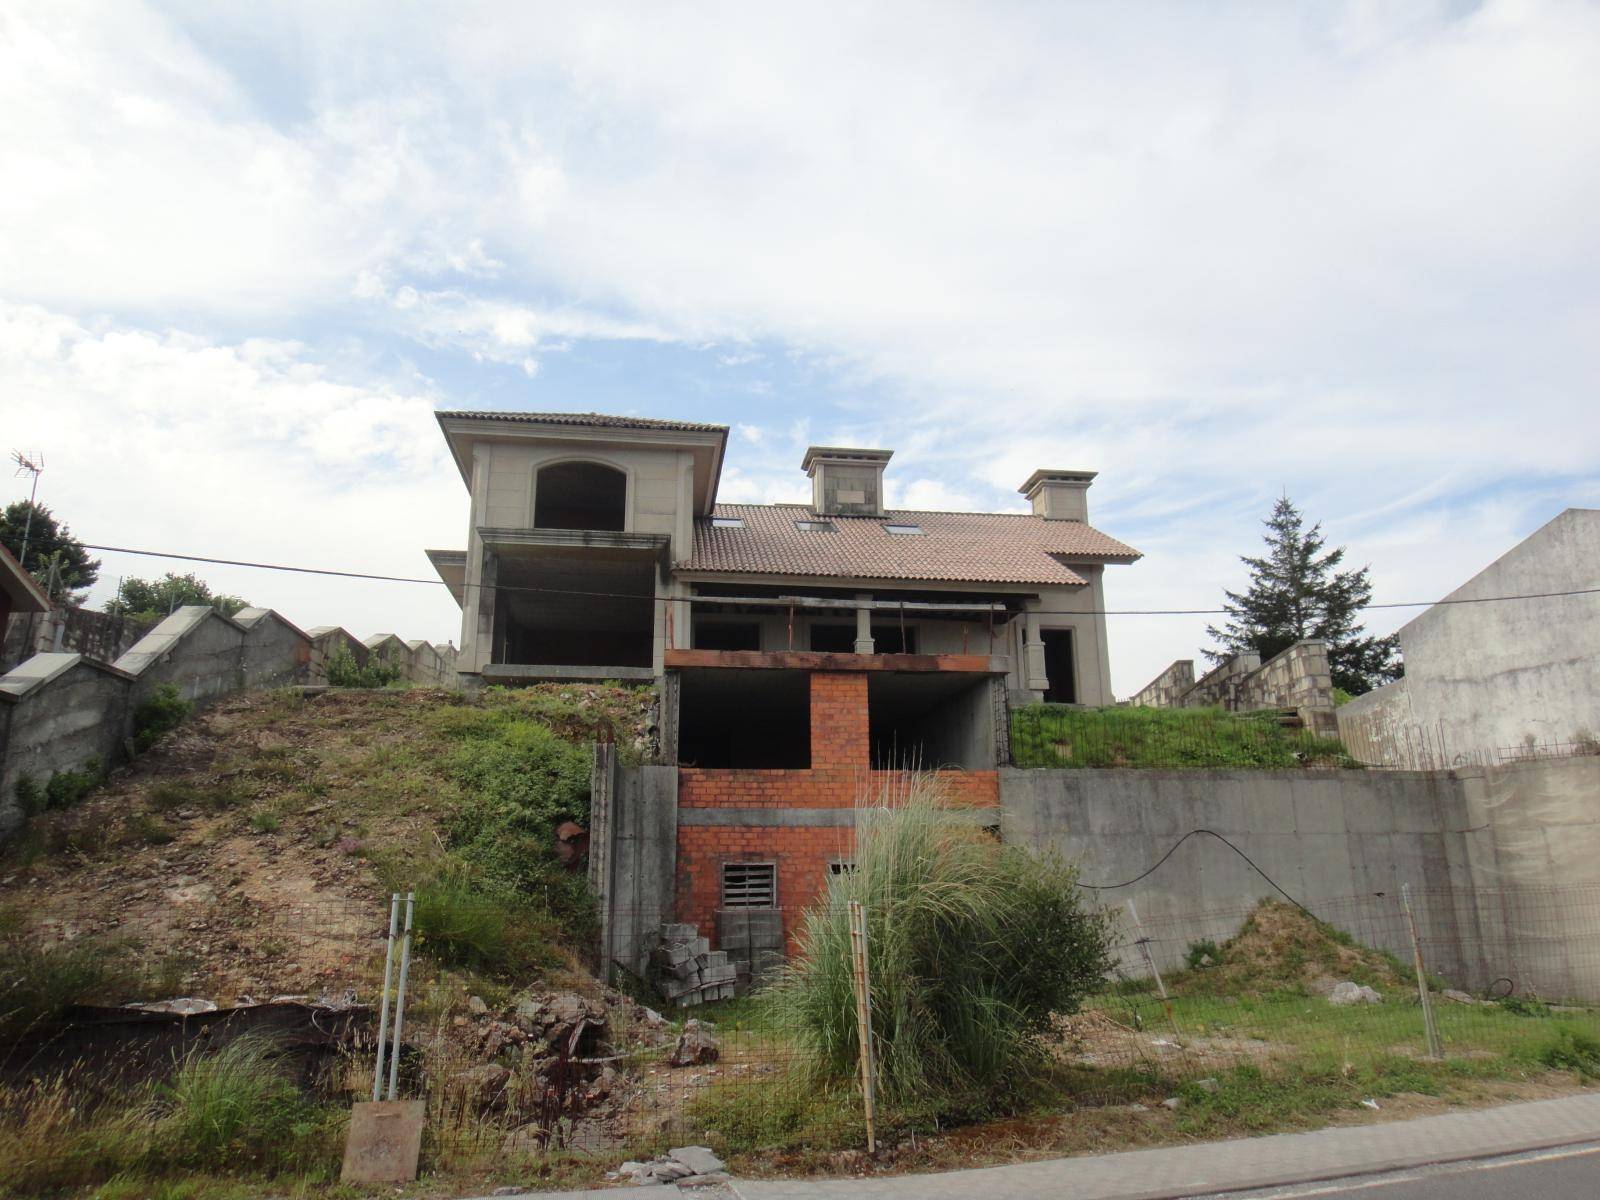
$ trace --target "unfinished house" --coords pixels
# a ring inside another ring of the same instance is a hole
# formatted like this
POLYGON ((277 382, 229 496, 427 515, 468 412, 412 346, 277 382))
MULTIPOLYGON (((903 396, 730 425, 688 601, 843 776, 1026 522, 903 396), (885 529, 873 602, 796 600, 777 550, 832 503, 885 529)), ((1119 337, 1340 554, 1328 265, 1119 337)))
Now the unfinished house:
MULTIPOLYGON (((1131 563, 1139 553, 1088 525, 1087 496, 1094 472, 1041 469, 1022 483, 1032 514, 893 511, 883 504, 890 450, 815 446, 800 463, 811 484, 810 504, 720 504, 716 497, 729 433, 725 426, 594 414, 441 412, 438 420, 471 497, 466 551, 428 551, 436 568, 463 606, 460 676, 466 686, 554 680, 615 680, 655 686, 661 697, 661 757, 671 779, 619 787, 608 815, 598 797, 594 831, 604 900, 620 911, 693 924, 724 949, 741 936, 766 938, 823 889, 830 873, 848 868, 855 803, 881 783, 878 774, 912 766, 947 772, 953 801, 992 813, 997 804, 997 769, 1006 759, 1008 706, 1041 701, 1089 705, 1112 703, 1101 577, 1107 564, 1131 563), (620 831, 608 840, 599 825, 609 818, 620 831)), ((624 929, 616 953, 633 959, 632 934, 624 929)))

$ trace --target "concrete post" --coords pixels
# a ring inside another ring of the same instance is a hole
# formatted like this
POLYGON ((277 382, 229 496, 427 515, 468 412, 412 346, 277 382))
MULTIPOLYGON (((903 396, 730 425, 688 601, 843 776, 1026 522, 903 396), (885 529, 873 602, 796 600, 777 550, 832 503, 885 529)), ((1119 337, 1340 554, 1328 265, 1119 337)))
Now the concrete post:
MULTIPOLYGON (((863 605, 856 609, 856 634, 853 651, 858 654, 871 654, 875 652, 875 645, 871 630, 871 609, 863 605)), ((859 593, 854 597, 858 601, 870 601, 873 596, 869 593, 859 593)))
POLYGON ((1028 601, 1025 616, 1025 654, 1024 671, 1027 688, 1042 695, 1049 687, 1044 650, 1036 601, 1028 601))

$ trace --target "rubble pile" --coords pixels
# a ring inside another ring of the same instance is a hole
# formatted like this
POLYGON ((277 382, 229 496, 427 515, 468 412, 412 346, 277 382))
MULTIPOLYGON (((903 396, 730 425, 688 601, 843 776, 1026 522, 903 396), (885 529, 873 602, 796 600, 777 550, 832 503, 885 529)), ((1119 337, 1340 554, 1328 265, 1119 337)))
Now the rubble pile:
POLYGON ((671 1149, 665 1155, 644 1163, 633 1161, 624 1162, 617 1170, 607 1173, 607 1179, 614 1182, 627 1181, 635 1185, 672 1184, 685 1188, 723 1183, 729 1179, 723 1162, 708 1147, 692 1146, 671 1149))

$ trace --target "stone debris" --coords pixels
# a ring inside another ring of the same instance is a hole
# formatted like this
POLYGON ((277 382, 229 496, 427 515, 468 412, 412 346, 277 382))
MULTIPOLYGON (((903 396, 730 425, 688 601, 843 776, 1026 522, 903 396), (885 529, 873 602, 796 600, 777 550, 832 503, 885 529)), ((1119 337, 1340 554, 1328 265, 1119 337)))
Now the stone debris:
POLYGON ((1220 1091, 1220 1083, 1215 1077, 1207 1077, 1195 1081, 1195 1086, 1204 1092, 1211 1094, 1215 1094, 1220 1091))
POLYGON ((666 999, 682 1007, 733 997, 737 991, 738 974, 736 966, 729 962, 727 951, 711 951, 708 938, 700 936, 695 924, 668 923, 661 927, 658 943, 650 954, 650 972, 652 981, 666 999))
POLYGON ((667 1154, 647 1162, 628 1161, 621 1164, 618 1169, 607 1174, 607 1179, 614 1182, 626 1180, 635 1185, 653 1185, 675 1184, 684 1188, 717 1184, 728 1180, 723 1162, 707 1147, 692 1146, 670 1149, 667 1154))
POLYGON ((1476 1005, 1480 1003, 1476 998, 1467 993, 1454 989, 1446 989, 1439 993, 1442 999, 1456 1003, 1468 1005, 1476 1005))
POLYGON ((669 1059, 669 1064, 674 1067, 684 1067, 707 1064, 716 1062, 720 1054, 720 1047, 711 1024, 691 1018, 686 1024, 669 1059))
POLYGON ((1338 1006, 1346 1006, 1358 1004, 1382 1004, 1383 997, 1371 987, 1357 984, 1351 981, 1343 981, 1335 985, 1329 992, 1327 996, 1328 1003, 1338 1006))
POLYGON ((185 1016, 219 1011, 219 1005, 212 1000, 192 997, 181 997, 162 1001, 133 1003, 126 1005, 127 1008, 154 1013, 167 1013, 185 1016))
POLYGON ((1183 1108, 1183 1100, 1179 1097, 1169 1097, 1161 1102, 1162 1107, 1175 1111, 1183 1108))

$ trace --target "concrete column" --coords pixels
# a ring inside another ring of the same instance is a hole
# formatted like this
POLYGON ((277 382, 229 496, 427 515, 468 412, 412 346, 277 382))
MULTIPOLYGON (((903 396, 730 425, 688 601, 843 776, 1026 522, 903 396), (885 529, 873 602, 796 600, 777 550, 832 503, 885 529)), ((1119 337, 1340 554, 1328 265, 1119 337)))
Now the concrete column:
MULTIPOLYGON (((874 654, 875 645, 871 630, 871 609, 864 605, 856 609, 856 634, 853 651, 858 654, 874 654)), ((869 601, 873 598, 870 593, 859 593, 854 597, 858 601, 869 601)))
POLYGON ((1049 686, 1037 607, 1037 601, 1029 601, 1025 617, 1025 654, 1024 673, 1028 690, 1042 694, 1049 686))

